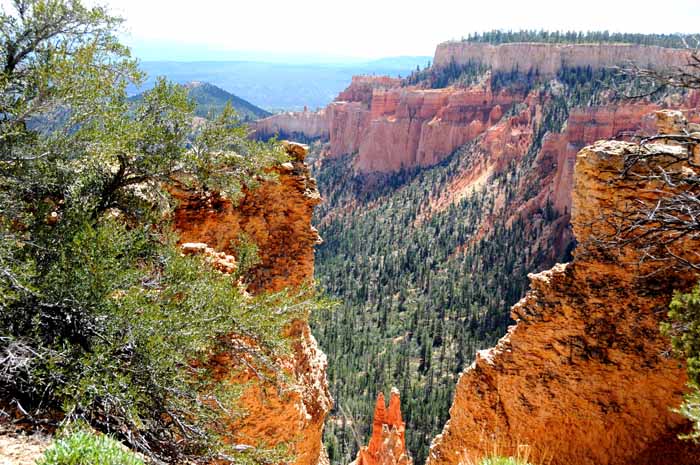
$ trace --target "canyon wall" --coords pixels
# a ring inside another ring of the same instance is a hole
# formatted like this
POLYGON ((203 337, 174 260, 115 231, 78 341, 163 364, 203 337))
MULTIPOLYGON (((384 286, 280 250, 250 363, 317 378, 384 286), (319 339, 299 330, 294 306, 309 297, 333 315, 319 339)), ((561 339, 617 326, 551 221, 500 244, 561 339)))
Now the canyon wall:
POLYGON ((356 460, 350 465, 413 465, 413 460, 406 448, 405 435, 405 424, 402 418, 399 391, 394 387, 391 392, 388 408, 387 409, 383 392, 379 394, 376 403, 373 418, 372 434, 368 446, 360 448, 356 460))
POLYGON ((446 89, 426 90, 403 88, 375 91, 370 110, 370 121, 362 136, 354 166, 360 172, 394 172, 403 169, 432 166, 438 163, 460 146, 474 139, 502 117, 517 99, 505 92, 494 94, 487 86, 466 89, 446 89))
MULTIPOLYGON (((696 281, 697 275, 660 269, 659 263, 640 264, 636 251, 625 248, 618 254, 599 249, 591 237, 606 231, 605 215, 618 210, 640 195, 654 196, 654 186, 642 186, 618 177, 625 155, 636 147, 628 142, 600 142, 581 150, 577 155, 571 219, 578 244, 574 262, 531 276, 531 291, 512 309, 511 316, 516 322, 494 348, 479 352, 475 361, 459 378, 448 422, 431 447, 428 465, 454 465, 467 463, 496 452, 503 455, 529 455, 532 462, 566 465, 641 465, 664 464, 687 465, 700 463, 700 447, 676 438, 688 425, 686 420, 671 410, 681 404, 686 381, 685 367, 670 355, 669 341, 658 331, 674 289, 687 287, 696 281)), ((686 250, 697 250, 700 244, 683 244, 686 250)))
POLYGON ((432 66, 439 67, 446 66, 453 61, 458 64, 473 62, 481 63, 495 71, 509 71, 516 69, 526 72, 534 68, 544 75, 554 75, 564 67, 591 67, 595 69, 626 65, 632 62, 640 67, 659 69, 666 69, 683 66, 688 63, 689 55, 688 50, 630 44, 559 44, 537 43, 511 43, 496 45, 484 43, 454 41, 438 44, 432 66))
POLYGON ((371 78, 365 77, 355 81, 328 107, 330 139, 330 157, 358 152, 354 167, 360 173, 389 172, 435 165, 453 152, 456 148, 473 139, 501 118, 517 98, 505 92, 495 94, 486 86, 477 86, 467 89, 450 88, 430 90, 401 87, 386 78, 374 78, 378 83, 370 84, 371 78))
MULTIPOLYGON (((488 82, 465 88, 424 89, 403 86, 400 80, 387 77, 356 76, 345 90, 324 110, 313 112, 287 113, 273 116, 254 123, 258 136, 269 136, 279 133, 285 136, 300 135, 306 138, 319 138, 330 141, 329 157, 358 153, 353 168, 360 173, 390 173, 406 169, 431 166, 439 163, 459 147, 484 133, 515 105, 524 101, 527 96, 506 90, 493 93, 488 82)), ((498 71, 539 69, 543 75, 553 75, 564 66, 589 66, 596 69, 633 62, 638 65, 667 68, 679 67, 688 63, 688 51, 651 46, 606 44, 576 45, 521 43, 496 45, 460 42, 447 42, 437 47, 433 66, 440 67, 454 60, 458 63, 479 61, 498 71)), ((584 130, 583 138, 587 144, 598 138, 593 128, 584 130)))
MULTIPOLYGON (((180 189, 171 193, 181 202, 174 214, 174 222, 182 244, 195 243, 205 244, 219 254, 235 255, 235 246, 244 232, 258 247, 260 263, 247 273, 248 289, 252 293, 275 292, 289 288, 294 289, 313 280, 314 247, 321 238, 311 224, 313 209, 321 201, 316 185, 303 161, 307 150, 303 146, 288 144, 287 149, 294 160, 275 168, 280 178, 275 182, 266 182, 255 190, 249 191, 236 204, 213 193, 205 198, 180 189)), ((328 461, 322 443, 323 424, 332 404, 326 380, 326 358, 319 348, 306 320, 300 319, 292 323, 286 330, 285 336, 291 341, 291 353, 278 362, 287 378, 281 385, 265 368, 241 364, 241 354, 222 353, 212 357, 212 373, 220 383, 230 383, 233 389, 244 387, 240 401, 244 416, 223 427, 223 437, 227 442, 237 445, 287 446, 295 458, 294 465, 314 465, 328 461), (261 373, 273 379, 268 381, 261 373)), ((232 335, 241 345, 241 353, 256 347, 240 335, 232 335)))
POLYGON ((329 122, 327 110, 323 109, 316 111, 309 111, 305 109, 301 112, 286 112, 273 115, 250 123, 250 126, 253 131, 256 138, 263 139, 268 139, 278 135, 284 138, 293 138, 301 135, 306 138, 328 140, 329 138, 329 122))

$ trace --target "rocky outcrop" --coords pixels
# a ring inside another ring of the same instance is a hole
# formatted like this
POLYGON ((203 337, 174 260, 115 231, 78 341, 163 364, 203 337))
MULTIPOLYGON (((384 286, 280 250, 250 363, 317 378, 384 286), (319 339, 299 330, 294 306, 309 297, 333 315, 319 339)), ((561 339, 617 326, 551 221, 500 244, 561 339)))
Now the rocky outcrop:
POLYGON ((300 135, 308 139, 314 139, 329 140, 329 120, 327 111, 323 109, 316 111, 309 111, 305 108, 303 112, 286 112, 277 114, 261 119, 255 121, 250 124, 256 138, 265 140, 275 136, 294 139, 295 137, 300 135))
POLYGON ((412 465, 413 461, 405 446, 405 424, 402 418, 399 391, 394 387, 391 392, 388 408, 385 403, 383 392, 379 394, 376 403, 373 420, 372 434, 368 446, 361 448, 358 452, 357 459, 350 465, 412 465))
MULTIPOLYGON (((307 149, 295 144, 286 144, 293 161, 275 168, 279 180, 265 183, 254 190, 248 191, 236 204, 216 193, 203 197, 187 191, 173 189, 172 193, 180 202, 174 214, 174 223, 185 253, 201 253, 219 269, 226 271, 235 266, 236 246, 243 234, 258 246, 261 263, 247 273, 248 289, 252 293, 275 292, 309 283, 313 279, 314 247, 321 238, 311 224, 312 209, 321 201, 316 185, 303 161, 307 149)), ((290 354, 277 361, 285 376, 282 381, 265 378, 266 367, 241 364, 240 354, 221 353, 212 357, 211 370, 215 379, 222 384, 230 383, 234 390, 241 390, 240 405, 244 414, 229 425, 221 425, 224 440, 232 444, 270 447, 285 446, 293 457, 294 465, 314 465, 325 460, 325 451, 322 446, 323 425, 332 403, 326 380, 326 358, 319 348, 306 320, 296 320, 284 331, 291 344, 290 354)), ((233 340, 240 339, 241 350, 255 350, 255 346, 242 335, 232 335, 233 340)))
POLYGON ((432 66, 439 67, 446 66, 453 61, 458 64, 473 62, 481 63, 495 71, 509 71, 516 69, 527 72, 532 69, 537 70, 543 75, 554 75, 564 67, 590 67, 597 69, 633 63, 641 67, 664 69, 684 66, 688 63, 689 51, 652 46, 625 44, 558 44, 536 43, 511 43, 496 45, 463 41, 464 42, 446 42, 437 46, 432 66))
POLYGON ((328 108, 330 125, 330 157, 358 152, 354 167, 360 173, 387 172, 436 165, 458 147, 475 138, 500 119, 505 111, 516 101, 515 97, 505 93, 493 94, 488 87, 480 86, 468 89, 443 89, 429 90, 398 87, 373 89, 371 104, 367 104, 365 100, 348 102, 342 101, 332 103, 328 108))
POLYGON ((435 165, 451 153, 458 147, 475 138, 497 121, 516 99, 507 93, 494 94, 488 87, 479 86, 468 89, 448 89, 427 90, 400 88, 377 91, 373 95, 369 125, 362 136, 355 167, 359 172, 388 172, 435 165))
POLYGON ((389 89, 401 86, 401 80, 385 76, 369 76, 361 75, 359 76, 353 76, 350 85, 343 91, 339 94, 335 101, 340 102, 361 102, 369 107, 372 103, 374 90, 389 89))
MULTIPOLYGON (((313 278, 314 247, 320 240, 318 232, 310 225, 314 207, 322 201, 314 179, 310 177, 307 167, 303 163, 304 152, 293 161, 276 168, 279 178, 277 182, 268 182, 247 193, 235 203, 215 193, 211 193, 205 197, 174 189, 170 193, 179 200, 179 205, 174 214, 174 222, 182 243, 204 243, 218 252, 234 255, 236 246, 244 236, 257 245, 260 263, 248 272, 249 290, 255 293, 263 291, 275 292, 290 287, 296 287, 309 282, 313 278)), ((298 146, 290 146, 289 151, 294 150, 298 146)))
MULTIPOLYGON (((511 316, 516 322, 494 348, 480 352, 472 365, 460 376, 447 425, 431 446, 428 465, 465 464, 496 451, 506 456, 526 447, 535 463, 578 465, 612 465, 691 464, 700 463, 700 449, 675 437, 688 423, 671 409, 680 405, 687 381, 683 364, 669 355, 669 341, 658 332, 673 290, 692 284, 698 276, 659 269, 658 263, 641 264, 635 250, 623 248, 618 255, 598 248, 591 236, 606 231, 605 217, 641 195, 654 196, 654 186, 641 186, 617 177, 625 155, 636 146, 625 142, 599 142, 578 152, 572 206, 572 222, 579 245, 573 262, 530 277, 531 289, 525 298, 512 308, 511 316)), ((700 244, 685 244, 686 250, 697 250, 700 244)))

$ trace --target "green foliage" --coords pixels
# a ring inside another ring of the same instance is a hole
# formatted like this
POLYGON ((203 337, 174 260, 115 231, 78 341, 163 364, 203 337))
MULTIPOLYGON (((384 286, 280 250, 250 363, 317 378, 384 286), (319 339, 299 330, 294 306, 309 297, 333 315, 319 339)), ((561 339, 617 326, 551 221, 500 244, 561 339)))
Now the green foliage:
POLYGON ((687 294, 677 293, 670 304, 669 322, 662 324, 662 330, 672 337, 673 348, 686 359, 691 392, 686 395, 685 400, 680 409, 680 413, 693 422, 694 428, 692 433, 687 436, 696 441, 700 440, 700 283, 687 294))
POLYGON ((508 457, 492 456, 482 460, 479 465, 529 465, 527 462, 513 457, 508 457))
MULTIPOLYGON (((266 117, 272 114, 260 108, 259 108, 247 101, 209 83, 193 81, 184 85, 187 90, 189 98, 195 104, 195 115, 199 117, 212 119, 221 115, 228 104, 232 106, 243 122, 247 122, 266 117)), ((135 104, 144 99, 143 93, 130 98, 130 101, 135 104)))
POLYGON ((250 270, 259 264, 261 261, 258 254, 259 248, 246 233, 240 233, 238 240, 233 246, 238 261, 237 264, 237 276, 243 276, 250 270))
POLYGON ((129 451, 117 441, 105 435, 99 435, 86 430, 79 430, 64 437, 56 439, 41 459, 37 461, 37 465, 144 465, 143 461, 135 454, 129 451))
MULTIPOLYGON (((0 282, 0 380, 0 400, 12 401, 31 416, 64 416, 64 425, 80 420, 103 432, 111 432, 151 459, 173 462, 205 460, 224 452, 213 428, 224 418, 239 415, 235 392, 223 392, 211 383, 206 360, 213 351, 226 350, 234 356, 249 356, 274 378, 278 373, 276 358, 288 349, 281 329, 294 318, 306 318, 310 305, 308 292, 293 296, 278 294, 251 299, 241 293, 235 278, 216 272, 199 258, 181 256, 165 219, 174 204, 165 187, 174 184, 198 191, 215 190, 235 199, 245 187, 254 188, 263 180, 274 180, 268 167, 287 158, 281 146, 251 141, 230 105, 215 120, 194 123, 193 105, 185 88, 161 80, 134 106, 126 98, 125 87, 142 78, 128 52, 114 37, 119 21, 100 8, 87 9, 77 0, 14 0, 14 9, 0 14, 0 282), (256 347, 243 348, 224 336, 240 333, 256 347)), ((247 266, 254 262, 254 248, 248 243, 241 251, 247 266)))
POLYGON ((686 48, 684 39, 692 36, 681 34, 656 34, 622 33, 603 31, 561 31, 527 30, 513 31, 493 30, 482 33, 474 33, 461 40, 465 42, 474 42, 487 43, 495 45, 507 43, 524 42, 547 43, 579 44, 600 43, 610 43, 652 45, 673 48, 686 48))
POLYGON ((672 334, 672 338, 674 349, 685 355, 688 361, 688 373, 691 382, 700 385, 700 284, 690 292, 686 294, 679 293, 675 295, 670 305, 669 317, 672 323, 664 325, 665 331, 672 334))
POLYGON ((452 85, 459 87, 467 87, 476 83, 483 79, 488 68, 480 63, 470 61, 466 64, 458 65, 453 59, 448 65, 441 67, 431 67, 429 66, 422 70, 418 69, 410 74, 404 81, 404 85, 420 85, 426 87, 435 89, 442 88, 452 85))

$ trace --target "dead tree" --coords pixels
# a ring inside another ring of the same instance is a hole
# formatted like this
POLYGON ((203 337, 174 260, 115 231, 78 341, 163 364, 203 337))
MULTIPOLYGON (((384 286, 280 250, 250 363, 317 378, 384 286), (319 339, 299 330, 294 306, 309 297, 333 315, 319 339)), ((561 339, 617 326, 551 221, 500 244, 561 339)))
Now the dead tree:
MULTIPOLYGON (((631 182, 640 187, 638 198, 623 209, 607 215, 605 220, 611 232, 595 239, 603 248, 616 249, 630 246, 641 252, 641 260, 659 262, 659 269, 674 268, 700 270, 700 250, 691 250, 683 245, 700 240, 700 125, 681 124, 674 128, 650 137, 638 138, 637 146, 627 154, 619 174, 621 182, 631 182)), ((621 69, 620 73, 628 78, 653 83, 652 90, 632 98, 647 97, 664 89, 695 90, 700 89, 700 39, 695 38, 693 47, 688 47, 688 65, 681 68, 665 70, 645 69, 633 66, 621 69)))

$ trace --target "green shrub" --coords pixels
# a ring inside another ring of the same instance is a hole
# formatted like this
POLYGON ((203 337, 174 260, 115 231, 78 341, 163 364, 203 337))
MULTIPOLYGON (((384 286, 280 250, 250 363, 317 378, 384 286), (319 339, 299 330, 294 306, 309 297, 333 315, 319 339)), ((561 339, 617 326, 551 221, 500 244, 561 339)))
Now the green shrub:
POLYGON ((677 293, 670 304, 669 322, 662 324, 662 331, 672 337, 673 348, 686 359, 689 379, 690 392, 686 395, 685 400, 679 409, 680 413, 687 417, 694 425, 693 431, 685 437, 696 441, 700 441, 700 284, 687 294, 677 293))
POLYGON ((495 456, 486 458, 481 461, 480 465, 529 465, 528 463, 519 459, 512 457, 504 457, 495 456))
POLYGON ((135 454, 127 449, 117 441, 105 435, 98 435, 82 429, 64 437, 56 439, 41 459, 37 460, 37 465, 144 465, 143 461, 135 454))
MULTIPOLYGON (((276 357, 288 349, 281 330, 294 318, 305 317, 310 305, 306 295, 276 295, 248 298, 237 286, 237 278, 216 272, 199 257, 183 257, 170 234, 172 227, 165 220, 176 206, 166 187, 175 185, 203 194, 214 191, 233 199, 264 181, 275 181, 268 167, 288 159, 280 144, 253 142, 230 106, 214 120, 196 123, 186 89, 161 79, 133 106, 127 100, 126 87, 143 79, 128 49, 117 41, 119 20, 100 7, 85 8, 80 0, 16 0, 0 7, 0 55, 5 59, 0 77, 0 344, 0 401, 12 402, 33 418, 62 418, 65 425, 81 419, 100 432, 111 433, 148 458, 171 463, 201 461, 223 452, 212 428, 227 416, 239 415, 235 393, 212 382, 206 361, 216 351, 228 351, 235 361, 253 361, 271 378, 278 374, 276 357), (242 335, 251 347, 230 340, 230 333, 242 335)), ((255 246, 245 245, 244 266, 255 264, 255 246)))

